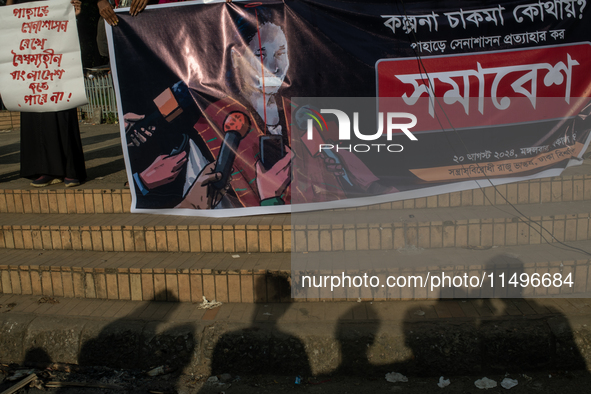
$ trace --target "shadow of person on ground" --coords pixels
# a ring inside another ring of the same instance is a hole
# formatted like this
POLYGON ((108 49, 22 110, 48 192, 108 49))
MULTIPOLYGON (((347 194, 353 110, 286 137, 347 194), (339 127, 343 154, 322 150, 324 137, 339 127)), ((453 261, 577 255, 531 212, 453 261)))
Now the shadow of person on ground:
MULTIPOLYGON (((54 363, 46 350, 40 347, 31 348, 26 352, 23 365, 38 370, 37 375, 40 380, 39 384, 26 390, 31 393, 42 393, 43 385, 50 381, 58 382, 57 389, 54 393, 73 394, 83 392, 93 394, 104 393, 108 386, 117 386, 126 393, 145 393, 149 391, 169 394, 180 392, 180 376, 197 359, 198 339, 196 335, 196 325, 191 322, 179 322, 172 321, 179 306, 179 300, 169 291, 163 291, 156 294, 153 301, 138 303, 140 305, 124 317, 111 322, 86 323, 80 335, 80 348, 77 365, 54 363), (156 369, 152 377, 148 372, 156 369)), ((3 389, 13 386, 11 381, 0 385, 3 389)), ((60 341, 59 335, 54 341, 60 341)))
MULTIPOLYGON (((241 304, 239 308, 250 314, 250 322, 248 326, 237 324, 235 330, 220 335, 228 325, 220 326, 219 334, 214 323, 210 328, 206 343, 216 344, 206 357, 211 359, 211 370, 210 375, 220 377, 224 374, 230 374, 232 379, 248 377, 278 375, 295 377, 299 376, 306 377, 311 376, 311 370, 307 353, 303 342, 298 338, 284 331, 276 322, 292 307, 290 283, 287 275, 275 274, 268 273, 257 280, 254 287, 254 293, 255 304, 241 304)), ((199 393, 217 393, 221 390, 208 382, 199 393)))
POLYGON ((338 368, 330 374, 341 376, 372 376, 385 371, 383 368, 373 363, 371 349, 375 342, 379 332, 380 326, 380 322, 372 304, 366 303, 355 303, 357 304, 340 316, 337 323, 335 336, 339 345, 340 362, 338 368))
MULTIPOLYGON (((118 369, 134 369, 146 372, 155 368, 162 366, 162 372, 156 375, 171 375, 166 379, 153 379, 153 390, 166 392, 173 391, 181 374, 194 358, 198 340, 195 336, 196 325, 192 323, 181 323, 169 322, 179 305, 178 299, 168 291, 163 291, 155 295, 155 300, 167 300, 167 302, 151 301, 142 305, 125 317, 100 327, 92 329, 85 328, 81 340, 81 349, 78 359, 78 364, 83 367, 89 367, 97 365, 118 369)), ((132 380, 125 383, 132 386, 133 379, 138 379, 150 380, 148 376, 143 374, 138 376, 126 376, 132 380)), ((117 378, 105 378, 103 383, 117 384, 117 378)), ((60 392, 67 393, 76 391, 64 388, 60 392)), ((134 392, 135 387, 129 387, 126 392, 134 392)))
POLYGON ((27 367, 32 367, 41 370, 48 368, 52 363, 51 357, 49 355, 43 348, 39 347, 29 349, 26 353, 23 365, 27 367))
POLYGON ((49 373, 45 370, 52 367, 52 360, 48 353, 41 347, 33 347, 26 351, 22 365, 26 368, 19 368, 14 364, 0 366, 0 392, 4 393, 7 392, 20 392, 22 389, 14 391, 14 386, 18 385, 21 381, 28 378, 31 374, 35 374, 36 378, 32 381, 24 386, 24 390, 28 393, 33 392, 40 392, 36 387, 42 387, 42 381, 47 379, 49 373))
MULTIPOLYGON (((539 300, 524 297, 541 296, 541 291, 517 286, 508 287, 508 280, 514 276, 519 279, 524 272, 524 264, 520 259, 505 255, 498 255, 493 258, 480 270, 468 274, 482 277, 484 270, 486 279, 481 288, 472 289, 462 298, 451 299, 454 292, 443 292, 449 299, 439 299, 433 307, 426 303, 424 307, 414 307, 406 312, 406 316, 412 316, 404 322, 405 344, 412 352, 412 358, 399 367, 411 373, 436 376, 452 373, 456 374, 487 373, 518 373, 538 371, 569 371, 586 369, 586 362, 577 345, 573 331, 567 317, 551 299, 539 300), (432 311, 421 316, 416 315, 417 309, 432 311), (504 287, 499 279, 504 273, 504 287)), ((528 270, 529 278, 536 271, 528 270)), ((454 290, 456 294, 461 296, 461 291, 454 290)), ((458 271, 455 275, 465 274, 458 271)))

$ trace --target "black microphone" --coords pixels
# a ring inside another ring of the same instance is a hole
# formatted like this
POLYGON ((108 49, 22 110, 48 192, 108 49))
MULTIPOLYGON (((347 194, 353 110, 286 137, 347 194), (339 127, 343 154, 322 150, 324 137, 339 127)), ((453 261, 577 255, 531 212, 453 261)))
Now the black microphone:
POLYGON ((225 119, 223 125, 224 137, 216 163, 215 172, 222 173, 222 178, 212 184, 217 189, 221 189, 225 187, 232 170, 233 163, 235 159, 240 142, 250 129, 251 123, 249 117, 241 112, 237 111, 229 114, 225 119))
POLYGON ((187 85, 183 81, 179 81, 170 88, 166 89, 153 100, 156 105, 157 110, 146 116, 139 121, 134 123, 125 130, 128 144, 133 143, 133 137, 136 131, 140 134, 142 128, 147 129, 163 117, 167 122, 171 122, 179 116, 185 110, 190 108, 195 103, 187 85))

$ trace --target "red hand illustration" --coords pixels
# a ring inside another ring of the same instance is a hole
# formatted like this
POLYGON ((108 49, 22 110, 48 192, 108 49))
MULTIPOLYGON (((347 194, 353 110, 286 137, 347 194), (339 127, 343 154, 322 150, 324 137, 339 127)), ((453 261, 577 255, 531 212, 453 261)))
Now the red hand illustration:
POLYGON ((286 155, 276 163, 267 171, 259 160, 256 164, 256 183, 260 199, 263 200, 275 197, 280 197, 291 181, 291 161, 293 154, 291 150, 286 145, 285 149, 286 155))
POLYGON ((187 153, 183 151, 177 155, 171 156, 164 155, 158 156, 154 162, 145 170, 139 176, 147 189, 152 189, 157 187, 174 181, 182 169, 187 160, 187 153))

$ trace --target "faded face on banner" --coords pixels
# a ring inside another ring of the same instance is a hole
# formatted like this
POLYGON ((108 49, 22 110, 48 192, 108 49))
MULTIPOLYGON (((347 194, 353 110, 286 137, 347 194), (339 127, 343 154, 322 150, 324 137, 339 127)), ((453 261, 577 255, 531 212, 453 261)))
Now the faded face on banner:
POLYGON ((241 90, 244 95, 255 93, 263 93, 263 85, 265 94, 275 94, 283 84, 289 65, 289 61, 287 53, 287 41, 285 35, 280 27, 272 23, 266 23, 260 27, 258 34, 255 34, 248 44, 249 45, 240 52, 234 48, 232 51, 232 57, 233 65, 237 70, 241 86, 241 90))

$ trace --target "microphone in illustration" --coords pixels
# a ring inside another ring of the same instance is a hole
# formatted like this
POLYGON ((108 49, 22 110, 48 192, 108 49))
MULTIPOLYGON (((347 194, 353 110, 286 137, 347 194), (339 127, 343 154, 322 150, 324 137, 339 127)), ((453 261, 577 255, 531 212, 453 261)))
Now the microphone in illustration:
POLYGON ((236 111, 229 114, 223 122, 224 139, 221 145, 214 172, 218 172, 222 174, 222 178, 212 185, 217 189, 221 189, 225 187, 228 181, 241 139, 247 134, 251 127, 251 123, 249 117, 243 112, 236 111))
MULTIPOLYGON (((167 88, 154 99, 153 101, 157 109, 142 119, 131 124, 126 129, 127 144, 132 144, 136 133, 141 133, 157 122, 163 119, 170 123, 176 119, 184 112, 196 106, 188 87, 183 81, 179 81, 171 87, 167 88)), ((179 143, 179 147, 185 144, 186 138, 183 134, 183 142, 179 143)))

